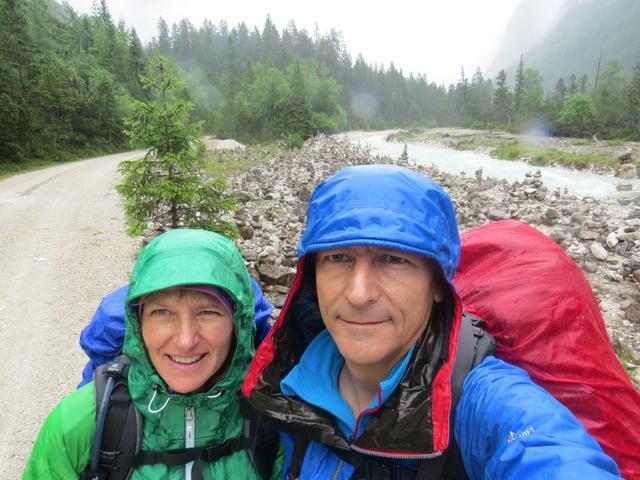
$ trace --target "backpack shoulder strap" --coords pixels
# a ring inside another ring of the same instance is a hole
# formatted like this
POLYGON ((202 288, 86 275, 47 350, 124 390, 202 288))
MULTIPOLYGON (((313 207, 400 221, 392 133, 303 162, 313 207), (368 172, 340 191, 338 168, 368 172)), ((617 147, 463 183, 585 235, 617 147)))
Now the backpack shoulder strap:
POLYGON ((452 405, 456 406, 461 393, 464 380, 470 371, 482 362, 485 357, 494 353, 495 349, 495 342, 492 336, 482 328, 484 324, 483 320, 467 312, 463 312, 461 320, 461 326, 456 353, 456 358, 452 373, 451 383, 452 387, 452 405))
POLYGON ((271 477, 278 451, 279 443, 278 433, 274 431, 266 429, 260 422, 261 417, 256 421, 244 419, 244 437, 250 439, 251 443, 248 452, 252 464, 262 479, 267 480, 271 477))
POLYGON ((139 452, 142 439, 143 423, 142 417, 133 404, 128 390, 127 377, 129 366, 129 360, 126 356, 122 355, 111 361, 97 368, 94 372, 94 381, 96 404, 96 429, 92 445, 90 463, 82 475, 82 480, 124 480, 130 477, 130 469, 115 469, 114 459, 121 453, 128 454, 135 454, 139 452))
POLYGON ((294 443, 291 463, 287 477, 288 480, 296 480, 299 478, 302 467, 303 460, 308 446, 309 440, 306 438, 299 435, 294 436, 294 443))
POLYGON ((459 400, 464 380, 470 371, 482 362, 485 357, 494 353, 495 347, 495 342, 492 336, 481 327, 485 323, 479 318, 467 312, 463 312, 456 353, 456 358, 451 379, 452 401, 452 408, 450 414, 451 437, 449 447, 436 462, 422 461, 419 466, 419 472, 426 476, 420 478, 466 479, 467 477, 458 445, 452 430, 455 418, 455 409, 459 400))

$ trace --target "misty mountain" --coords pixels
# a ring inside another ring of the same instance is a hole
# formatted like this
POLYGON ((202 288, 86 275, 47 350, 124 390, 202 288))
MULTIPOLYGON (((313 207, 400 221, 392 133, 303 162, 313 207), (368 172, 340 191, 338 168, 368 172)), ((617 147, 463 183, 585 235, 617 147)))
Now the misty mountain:
POLYGON ((601 54, 601 73, 609 61, 617 60, 623 65, 627 78, 631 77, 633 68, 640 60, 640 0, 522 0, 514 14, 488 73, 493 78, 502 67, 506 70, 509 81, 513 82, 519 58, 523 55, 525 68, 536 68, 544 78, 545 87, 549 89, 562 77, 566 80, 574 73, 578 79, 585 73, 593 87, 598 61, 601 54))

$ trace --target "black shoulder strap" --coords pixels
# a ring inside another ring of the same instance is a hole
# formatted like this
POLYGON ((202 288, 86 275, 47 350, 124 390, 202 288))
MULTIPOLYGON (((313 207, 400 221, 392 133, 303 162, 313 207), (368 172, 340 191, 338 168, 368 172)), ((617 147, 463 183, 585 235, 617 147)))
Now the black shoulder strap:
POLYGON ((452 429, 454 424, 455 414, 455 409, 459 400, 464 380, 470 371, 481 362, 485 357, 494 353, 495 345, 493 337, 481 327, 484 322, 480 319, 464 311, 462 316, 461 327, 458 338, 456 357, 451 379, 452 401, 452 406, 450 414, 450 446, 437 461, 424 461, 419 464, 418 478, 468 479, 462 460, 460 451, 452 429))
POLYGON ((139 452, 142 438, 143 424, 142 417, 133 404, 127 385, 127 376, 130 362, 126 356, 120 355, 115 359, 97 368, 94 372, 94 384, 96 404, 96 429, 91 450, 90 464, 81 476, 82 480, 124 480, 130 477, 130 469, 114 470, 112 466, 113 458, 120 453, 135 454, 139 452))
POLYGON ((299 436, 295 436, 291 464, 289 468, 288 477, 287 475, 288 480, 298 480, 302 467, 302 463, 308 446, 309 440, 306 438, 299 436))
POLYGON ((267 480, 271 478, 272 473, 277 455, 279 446, 279 440, 278 433, 272 430, 267 429, 260 423, 261 417, 256 421, 244 419, 244 437, 250 439, 250 445, 248 452, 251 462, 261 478, 267 480))

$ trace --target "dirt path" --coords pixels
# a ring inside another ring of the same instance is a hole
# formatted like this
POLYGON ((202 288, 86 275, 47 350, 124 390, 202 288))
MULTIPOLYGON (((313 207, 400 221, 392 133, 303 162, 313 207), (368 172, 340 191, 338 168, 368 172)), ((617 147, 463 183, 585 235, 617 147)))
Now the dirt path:
POLYGON ((9 178, 0 182, 0 337, 2 344, 0 351, 0 479, 19 478, 40 425, 53 406, 80 381, 82 368, 86 359, 78 344, 80 330, 89 320, 100 298, 107 292, 125 283, 132 267, 137 245, 136 240, 126 235, 124 217, 119 197, 113 188, 118 179, 116 168, 121 161, 138 157, 140 152, 130 152, 66 164, 9 178))

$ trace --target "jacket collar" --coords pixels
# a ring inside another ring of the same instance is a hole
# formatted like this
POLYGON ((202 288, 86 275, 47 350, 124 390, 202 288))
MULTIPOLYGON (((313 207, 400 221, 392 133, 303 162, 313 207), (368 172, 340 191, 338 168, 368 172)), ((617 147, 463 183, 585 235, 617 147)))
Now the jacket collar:
POLYGON ((282 311, 273 329, 258 350, 242 387, 241 408, 247 416, 259 416, 274 429, 303 436, 326 445, 345 449, 352 448, 363 453, 395 458, 420 459, 439 455, 448 445, 452 431, 451 416, 451 375, 454 362, 461 315, 460 299, 454 294, 453 314, 442 313, 437 318, 433 318, 423 336, 417 343, 411 356, 410 363, 397 388, 372 416, 365 430, 355 443, 351 445, 337 426, 333 416, 324 409, 306 402, 297 397, 284 396, 280 383, 299 362, 311 342, 324 328, 317 306, 314 287, 303 281, 304 257, 298 263, 298 271, 282 311))

